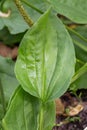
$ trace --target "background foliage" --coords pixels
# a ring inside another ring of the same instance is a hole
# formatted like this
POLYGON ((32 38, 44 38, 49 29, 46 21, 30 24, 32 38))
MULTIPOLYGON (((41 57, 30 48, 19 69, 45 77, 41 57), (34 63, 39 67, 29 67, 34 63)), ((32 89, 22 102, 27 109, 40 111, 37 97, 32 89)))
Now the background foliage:
MULTIPOLYGON (((63 54, 62 52, 62 57, 63 59, 65 55, 66 56, 70 56, 71 52, 68 41, 69 42, 73 42, 73 44, 75 48, 76 60, 75 73, 71 81, 71 83, 69 87, 69 91, 74 92, 75 92, 79 89, 87 89, 87 36, 87 5, 87 1, 85 0, 79 0, 79 2, 76 0, 25 0, 21 0, 22 3, 24 7, 27 12, 31 17, 33 20, 35 24, 32 30, 30 28, 26 23, 12 0, 4 0, 0 1, 0 9, 3 13, 7 13, 9 9, 12 13, 7 17, 0 17, 0 41, 9 46, 14 47, 15 45, 19 45, 22 39, 22 44, 19 51, 19 60, 21 61, 18 65, 18 69, 20 68, 23 56, 25 56, 27 60, 28 59, 28 55, 24 55, 26 54, 24 49, 23 48, 27 48, 27 46, 25 46, 25 39, 28 45, 28 38, 27 38, 30 33, 30 29, 31 31, 31 36, 33 33, 34 28, 36 28, 36 34, 33 35, 37 35, 37 32, 41 32, 41 28, 38 27, 38 23, 39 24, 43 25, 44 34, 44 36, 46 32, 46 37, 49 33, 50 35, 47 37, 51 37, 53 34, 50 34, 49 29, 49 27, 47 32, 47 28, 50 24, 52 26, 51 30, 53 33, 55 28, 57 32, 59 37, 58 36, 58 41, 61 42, 67 42, 67 55, 63 54), (52 14, 56 15, 60 18, 51 17, 50 15, 49 19, 55 20, 51 22, 47 21, 44 25, 43 20, 43 18, 41 23, 39 22, 40 20, 44 15, 48 9, 50 6, 52 9, 52 14), (21 48, 22 50, 22 59, 20 55, 21 51, 21 48), (45 24, 48 26, 45 29, 44 28, 45 24), (67 35, 68 39, 64 37, 67 35), (26 31, 29 30, 28 32, 26 31)), ((32 105, 36 105, 31 102, 31 95, 28 93, 23 90, 25 90, 31 92, 26 88, 28 87, 18 87, 19 85, 14 73, 14 67, 15 63, 12 59, 8 58, 5 58, 0 56, 0 84, 3 88, 4 94, 4 105, 3 103, 2 94, 0 89, 0 123, 6 112, 8 110, 8 112, 5 117, 3 121, 3 125, 6 130, 10 128, 11 126, 5 124, 10 124, 9 122, 13 120, 17 121, 14 117, 9 117, 15 109, 19 118, 18 120, 21 118, 19 114, 20 109, 16 109, 19 107, 18 102, 20 106, 22 105, 26 119, 27 125, 29 125, 29 122, 27 122, 27 115, 30 115, 29 111, 25 110, 29 108, 29 104, 31 106, 30 111, 34 112, 32 105), (16 102, 17 102, 17 107, 16 105, 14 109, 11 109, 15 103, 16 102), (14 95, 13 94, 16 88, 18 88, 17 89, 14 95), (30 96, 30 100, 29 101, 28 96, 30 96), (8 123, 8 118, 10 119, 8 123), (8 108, 7 107, 8 104, 8 108)), ((35 100, 35 103, 38 104, 37 111, 34 115, 31 115, 32 118, 31 123, 35 115, 35 118, 40 108, 39 101, 33 97, 32 101, 33 100, 35 100)), ((54 110, 54 106, 52 105, 51 107, 52 102, 48 104, 50 106, 48 110, 45 106, 44 112, 49 114, 50 111, 54 110)), ((50 127, 46 126, 44 129, 50 130, 52 126, 53 125, 55 113, 52 116, 53 118, 51 124, 49 123, 48 123, 50 127)), ((67 61, 68 60, 70 59, 66 59, 66 62, 64 64, 66 70, 68 66, 71 63, 67 61)), ((55 93, 56 89, 54 89, 54 93, 52 96, 52 98, 56 97, 55 93)), ((22 86, 23 82, 22 80, 22 84, 20 80, 23 77, 21 76, 19 77, 18 77, 21 84, 22 86)), ((59 95, 59 96, 64 93, 67 89, 63 90, 59 95)), ((40 33, 39 37, 42 39, 43 34, 40 33)), ((25 125, 24 126, 23 130, 28 129, 25 125)), ((38 48, 39 44, 39 43, 34 47, 38 48)), ((17 129, 18 126, 14 126, 14 129, 17 129)), ((37 95, 35 91, 35 93, 33 96, 37 95)), ((22 120, 24 117, 24 115, 22 115, 22 120)), ((50 65, 50 61, 48 65, 49 67, 50 65)), ((17 73, 21 73, 21 71, 19 72, 15 72, 17 73)), ((51 93, 50 89, 48 93, 51 93)), ((21 122, 21 128, 23 124, 21 122)), ((30 81, 26 82, 26 84, 30 81)), ((12 121, 12 125, 14 124, 12 121)), ((32 79, 31 82, 33 82, 32 79)), ((44 39, 47 40, 49 39, 44 39)), ((36 51, 35 54, 37 53, 36 51)), ((62 75, 60 78, 61 79, 62 75)), ((34 127, 33 130, 35 129, 34 127)))

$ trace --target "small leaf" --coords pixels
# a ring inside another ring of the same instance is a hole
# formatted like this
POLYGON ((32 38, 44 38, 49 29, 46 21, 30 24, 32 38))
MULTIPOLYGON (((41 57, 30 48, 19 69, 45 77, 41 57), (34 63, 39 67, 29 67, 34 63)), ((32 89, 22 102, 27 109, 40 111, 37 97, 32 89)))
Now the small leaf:
POLYGON ((61 100, 62 99, 57 99, 55 100, 56 106, 56 114, 59 115, 61 114, 61 116, 64 112, 64 108, 65 110, 64 105, 61 100))
POLYGON ((87 10, 87 1, 85 0, 79 0, 79 2, 76 0, 49 0, 49 1, 55 10, 60 14, 65 16, 74 22, 83 24, 87 23, 87 12, 86 14, 87 10))
POLYGON ((78 106, 73 107, 69 106, 69 111, 68 116, 74 116, 78 114, 80 113, 78 112, 81 112, 84 108, 85 107, 81 104, 76 105, 78 106))
POLYGON ((35 23, 31 30, 26 33, 21 43, 19 50, 19 55, 16 63, 15 70, 16 76, 24 90, 28 92, 32 95, 38 97, 42 100, 49 100, 54 99, 62 95, 67 89, 74 72, 75 59, 75 55, 73 46, 72 41, 67 31, 61 22, 55 15, 51 14, 51 11, 49 10, 37 21, 39 22, 35 23))
MULTIPOLYGON (((27 93, 20 87, 16 90, 16 91, 9 105, 8 110, 2 122, 2 123, 4 130, 37 130, 38 128, 39 123, 39 119, 37 118, 39 118, 40 106, 40 102, 37 98, 32 96, 27 93)), ((53 102, 50 102, 46 104, 45 103, 43 116, 44 122, 43 129, 41 130, 51 130, 55 120, 55 107, 53 102), (51 113, 51 117, 50 115, 51 113)))

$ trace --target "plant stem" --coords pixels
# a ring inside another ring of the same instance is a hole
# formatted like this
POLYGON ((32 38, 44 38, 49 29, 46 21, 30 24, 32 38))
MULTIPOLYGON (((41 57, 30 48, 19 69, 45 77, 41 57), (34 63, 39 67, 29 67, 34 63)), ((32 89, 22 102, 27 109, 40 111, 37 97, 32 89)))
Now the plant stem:
POLYGON ((81 59, 76 58, 76 62, 81 64, 84 65, 86 63, 80 60, 81 59))
POLYGON ((81 76, 87 72, 87 63, 85 63, 76 73, 73 77, 71 81, 72 84, 74 81, 75 81, 81 76))
POLYGON ((5 98, 2 85, 1 83, 1 79, 0 81, 0 91, 1 99, 1 103, 3 107, 3 111, 5 115, 6 109, 6 105, 5 98))
POLYGON ((20 0, 14 0, 17 7, 24 19, 27 24, 31 27, 34 23, 33 21, 27 13, 24 8, 20 0))
POLYGON ((43 124, 44 114, 44 108, 42 107, 44 107, 42 102, 41 101, 41 106, 39 116, 39 126, 38 130, 43 130, 43 126, 44 128, 43 124))
POLYGON ((87 46, 86 46, 75 40, 73 40, 74 44, 78 46, 80 48, 86 52, 87 52, 87 46))
POLYGON ((66 28, 77 36, 84 41, 87 42, 87 39, 85 38, 73 29, 69 28, 71 27, 66 26, 66 28))
POLYGON ((34 6, 27 1, 23 0, 21 1, 23 2, 28 6, 35 10, 36 11, 41 14, 45 13, 43 12, 39 9, 34 6))

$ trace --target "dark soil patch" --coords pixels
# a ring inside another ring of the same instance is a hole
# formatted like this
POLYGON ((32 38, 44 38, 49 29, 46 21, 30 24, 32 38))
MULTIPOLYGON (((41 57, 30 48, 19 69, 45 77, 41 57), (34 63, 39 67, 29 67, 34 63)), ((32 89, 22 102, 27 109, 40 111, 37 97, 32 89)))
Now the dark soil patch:
POLYGON ((66 109, 68 106, 73 106, 78 103, 81 102, 83 106, 83 110, 81 111, 77 114, 73 116, 68 116, 61 114, 63 115, 57 115, 56 118, 56 124, 60 124, 60 126, 56 126, 52 129, 55 130, 84 130, 87 126, 87 90, 81 90, 77 92, 78 95, 81 91, 82 92, 82 96, 80 101, 73 95, 69 93, 63 94, 65 95, 61 97, 61 99, 66 109))

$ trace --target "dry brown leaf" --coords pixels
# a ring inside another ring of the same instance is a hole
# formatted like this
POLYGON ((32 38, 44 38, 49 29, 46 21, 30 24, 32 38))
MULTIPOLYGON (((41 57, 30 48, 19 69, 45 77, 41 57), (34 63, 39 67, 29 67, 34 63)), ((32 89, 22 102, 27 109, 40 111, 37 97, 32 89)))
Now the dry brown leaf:
POLYGON ((68 115, 71 116, 75 116, 76 115, 84 109, 82 108, 84 108, 82 104, 78 104, 77 106, 73 107, 70 106, 69 109, 68 115))
POLYGON ((55 100, 56 106, 56 114, 59 115, 64 113, 64 106, 61 100, 62 99, 57 99, 55 100))

